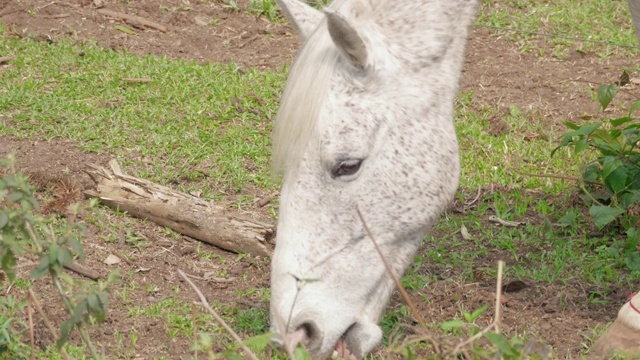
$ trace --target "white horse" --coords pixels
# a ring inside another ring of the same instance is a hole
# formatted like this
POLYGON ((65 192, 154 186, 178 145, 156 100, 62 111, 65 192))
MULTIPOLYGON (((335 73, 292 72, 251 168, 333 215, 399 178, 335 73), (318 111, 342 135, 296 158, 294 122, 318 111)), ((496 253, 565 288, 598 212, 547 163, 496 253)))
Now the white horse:
POLYGON ((272 261, 271 286, 271 319, 276 338, 294 338, 304 343, 314 358, 327 358, 335 350, 350 357, 362 357, 380 342, 382 333, 377 323, 394 288, 392 280, 358 216, 358 208, 397 277, 402 275, 427 232, 453 198, 459 179, 459 152, 453 121, 453 101, 457 91, 469 29, 476 12, 477 0, 337 0, 321 12, 297 0, 277 0, 286 15, 296 28, 304 43, 292 68, 275 125, 273 155, 274 167, 283 174, 276 246, 272 261))

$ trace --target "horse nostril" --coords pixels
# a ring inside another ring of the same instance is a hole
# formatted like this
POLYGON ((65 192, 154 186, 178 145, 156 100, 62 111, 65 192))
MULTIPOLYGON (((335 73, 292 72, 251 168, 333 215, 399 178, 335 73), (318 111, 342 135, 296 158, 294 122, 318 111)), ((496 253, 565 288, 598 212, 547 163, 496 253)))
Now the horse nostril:
POLYGON ((305 337, 303 341, 306 345, 313 342, 318 340, 318 338, 322 335, 316 323, 312 321, 307 321, 299 326, 296 332, 301 330, 304 331, 305 337))

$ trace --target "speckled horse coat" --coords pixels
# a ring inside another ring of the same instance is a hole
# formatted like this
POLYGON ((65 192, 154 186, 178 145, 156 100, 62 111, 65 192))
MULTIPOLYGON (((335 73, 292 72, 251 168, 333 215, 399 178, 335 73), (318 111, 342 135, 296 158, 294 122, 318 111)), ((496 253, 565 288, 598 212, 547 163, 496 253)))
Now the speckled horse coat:
POLYGON ((304 44, 291 70, 274 130, 273 167, 283 175, 276 246, 272 261, 271 306, 272 329, 280 339, 292 336, 305 344, 315 358, 327 358, 336 349, 352 357, 361 357, 380 343, 382 332, 376 324, 393 290, 393 283, 357 214, 358 207, 397 276, 404 272, 424 236, 454 196, 459 180, 459 153, 453 122, 453 101, 457 90, 467 36, 477 5, 476 0, 424 0, 418 1, 338 0, 321 12, 295 0, 279 0, 280 6, 299 32, 304 44))

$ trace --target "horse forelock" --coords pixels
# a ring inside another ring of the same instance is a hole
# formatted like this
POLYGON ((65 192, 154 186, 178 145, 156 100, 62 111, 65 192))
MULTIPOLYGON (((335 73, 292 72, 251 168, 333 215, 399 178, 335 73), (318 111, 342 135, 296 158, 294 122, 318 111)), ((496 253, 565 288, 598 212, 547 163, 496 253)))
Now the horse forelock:
POLYGON ((276 118, 273 135, 272 164, 275 174, 282 174, 290 169, 295 169, 302 156, 307 145, 315 130, 320 111, 328 93, 332 76, 336 69, 339 62, 339 55, 326 28, 326 20, 323 20, 319 27, 305 43, 299 53, 290 71, 287 83, 282 97, 279 111, 276 118))

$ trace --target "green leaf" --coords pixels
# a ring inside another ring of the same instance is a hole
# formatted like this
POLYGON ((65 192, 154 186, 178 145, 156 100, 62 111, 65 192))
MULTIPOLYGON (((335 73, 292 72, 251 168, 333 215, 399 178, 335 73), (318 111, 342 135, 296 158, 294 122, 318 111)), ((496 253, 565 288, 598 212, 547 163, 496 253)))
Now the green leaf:
POLYGON ((74 237, 69 240, 69 243, 73 251, 78 257, 81 261, 85 256, 83 248, 79 241, 74 237))
POLYGON ((580 138, 579 140, 575 142, 574 149, 574 153, 577 154, 582 151, 588 148, 588 142, 586 138, 580 138))
POLYGON ((125 26, 119 25, 117 25, 113 28, 115 29, 122 32, 132 35, 135 35, 136 33, 135 31, 125 26))
POLYGON ((263 351, 270 344, 273 333, 268 333, 260 335, 254 336, 253 336, 249 338, 244 341, 244 344, 253 349, 257 351, 263 351))
POLYGON ((636 110, 640 109, 640 100, 636 100, 631 106, 629 110, 629 116, 631 116, 636 110))
POLYGON ((103 323, 106 311, 98 295, 96 294, 92 294, 87 297, 88 312, 93 315, 98 323, 103 323))
POLYGON ((636 251, 625 258, 625 263, 630 270, 635 271, 640 270, 640 254, 636 251))
POLYGON ((624 166, 621 166, 614 169, 609 175, 605 177, 605 183, 610 190, 614 193, 617 193, 625 189, 626 183, 628 177, 624 166))
POLYGON ((451 330, 457 328, 463 327, 465 324, 462 320, 458 319, 456 320, 452 320, 444 322, 441 325, 442 329, 447 330, 451 330))
POLYGON ((639 235, 638 230, 634 227, 632 227, 627 230, 627 241, 624 248, 625 249, 625 253, 629 253, 638 252, 637 248, 638 246, 638 241, 639 235))
POLYGON ((294 351, 294 356, 295 360, 312 360, 311 356, 308 353, 302 346, 298 346, 294 351))
POLYGON ((59 248, 58 255, 58 263, 62 265, 66 265, 70 264, 73 260, 73 257, 69 249, 62 247, 63 248, 59 248))
POLYGON ((571 129, 576 130, 577 130, 581 127, 580 126, 569 121, 562 122, 564 123, 565 127, 566 126, 571 129))
POLYGON ((32 270, 32 275, 31 273, 32 278, 36 279, 42 276, 48 272, 50 263, 49 261, 49 257, 47 256, 42 256, 40 259, 38 266, 32 270))
POLYGON ((13 281, 15 278, 15 274, 16 260, 15 255, 12 251, 5 247, 1 262, 2 266, 2 269, 7 275, 10 281, 13 281))
POLYGON ((615 96, 619 88, 616 84, 604 85, 605 84, 598 86, 597 91, 597 96, 598 100, 601 105, 603 112, 607 108, 615 96))
POLYGON ((60 333, 61 333, 60 337, 56 343, 56 346, 59 350, 67 341, 69 336, 75 327, 76 323, 70 318, 63 322, 60 327, 60 333))
POLYGON ((606 206, 594 205, 590 208, 589 212, 598 228, 601 229, 608 224, 615 220, 620 214, 624 213, 624 210, 617 208, 606 206))
POLYGON ((513 348, 505 338, 500 334, 490 332, 485 334, 485 337, 494 345, 495 345, 502 356, 500 357, 512 358, 516 358, 519 354, 517 350, 513 348))
POLYGON ((8 223, 9 219, 9 217, 7 213, 1 209, 0 210, 0 229, 4 228, 8 223))
POLYGON ((631 117, 621 117, 623 118, 611 119, 610 122, 614 127, 617 127, 621 125, 629 122, 633 120, 631 117))
POLYGON ((18 191, 10 193, 6 198, 6 201, 9 203, 14 203, 18 202, 22 199, 23 195, 21 192, 16 192, 18 191))
POLYGON ((602 124, 601 122, 597 123, 591 124, 581 126, 580 128, 572 132, 569 132, 565 135, 576 136, 589 135, 599 128, 602 124))

